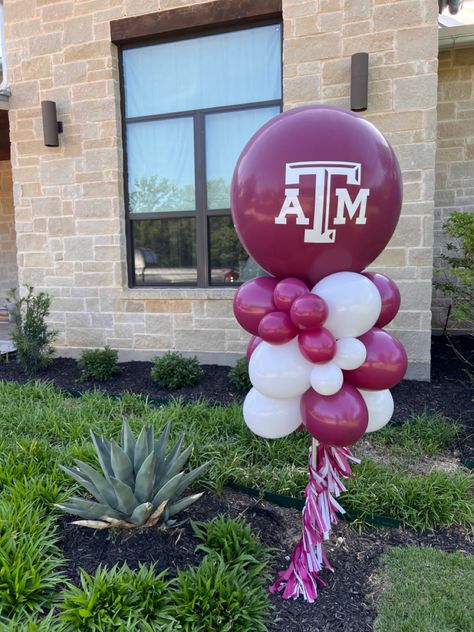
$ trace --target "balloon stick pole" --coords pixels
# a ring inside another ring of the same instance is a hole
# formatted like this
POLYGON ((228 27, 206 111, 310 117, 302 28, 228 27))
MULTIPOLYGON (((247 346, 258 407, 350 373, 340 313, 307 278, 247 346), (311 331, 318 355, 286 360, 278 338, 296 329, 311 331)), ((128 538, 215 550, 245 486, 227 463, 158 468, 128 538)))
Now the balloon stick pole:
POLYGON ((314 438, 312 438, 312 463, 311 463, 314 470, 316 470, 317 464, 317 448, 319 444, 318 440, 314 438))

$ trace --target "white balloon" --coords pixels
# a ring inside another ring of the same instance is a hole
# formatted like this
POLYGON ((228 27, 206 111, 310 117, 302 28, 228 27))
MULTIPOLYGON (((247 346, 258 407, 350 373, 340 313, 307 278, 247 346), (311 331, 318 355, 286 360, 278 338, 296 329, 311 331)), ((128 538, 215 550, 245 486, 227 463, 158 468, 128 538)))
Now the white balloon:
POLYGON ((332 362, 324 363, 315 364, 311 373, 310 378, 311 385, 314 390, 321 395, 329 396, 335 394, 341 389, 344 380, 342 371, 337 365, 332 362))
POLYGON ((375 284, 362 274, 351 272, 338 272, 325 277, 314 286, 312 292, 320 296, 326 301, 328 308, 328 317, 324 325, 336 338, 349 337, 357 337, 371 329, 379 317, 381 309, 381 296, 375 284))
POLYGON ((337 339, 336 348, 336 353, 332 361, 343 370, 352 370, 358 368, 366 361, 367 351, 364 344, 356 338, 350 337, 346 337, 337 339))
POLYGON ((261 342, 251 356, 249 364, 249 376, 253 386, 264 395, 271 398, 284 399, 300 396, 310 387, 310 374, 314 365, 303 357, 299 349, 297 337, 288 343, 277 345, 261 342))
POLYGON ((366 432, 374 432, 384 427, 390 420, 393 414, 394 408, 394 401, 391 393, 389 389, 379 390, 375 390, 357 389, 366 403, 369 415, 368 420, 368 424, 366 432))
POLYGON ((288 435, 298 428, 302 422, 300 410, 300 397, 285 399, 268 398, 253 387, 246 397, 243 407, 243 414, 245 422, 251 431, 264 438, 273 439, 283 437, 288 435))

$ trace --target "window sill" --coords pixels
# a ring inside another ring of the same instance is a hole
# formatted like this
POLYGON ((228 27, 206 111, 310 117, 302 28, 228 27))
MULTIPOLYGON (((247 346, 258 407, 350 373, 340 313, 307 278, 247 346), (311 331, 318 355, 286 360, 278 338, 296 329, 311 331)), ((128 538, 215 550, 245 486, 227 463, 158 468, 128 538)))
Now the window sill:
POLYGON ((145 300, 148 299, 170 299, 177 300, 181 299, 192 300, 212 300, 233 299, 238 286, 233 287, 201 288, 160 288, 156 287, 144 288, 124 288, 124 298, 145 300))

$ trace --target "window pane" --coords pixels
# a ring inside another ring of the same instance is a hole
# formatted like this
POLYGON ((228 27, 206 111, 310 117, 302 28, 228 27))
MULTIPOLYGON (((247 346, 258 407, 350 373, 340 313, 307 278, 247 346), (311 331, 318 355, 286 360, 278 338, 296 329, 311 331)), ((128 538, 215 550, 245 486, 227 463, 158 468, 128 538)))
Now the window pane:
POLYGON ((163 211, 182 211, 195 209, 193 118, 177 118, 168 120, 131 123, 127 124, 127 146, 129 207, 130 213, 139 213, 163 211))
POLYGON ((208 209, 222 209, 230 207, 230 188, 232 176, 237 160, 244 146, 255 132, 267 121, 280 113, 280 107, 263 108, 224 113, 206 116, 206 164, 208 209))
POLYGON ((125 84, 125 105, 127 117, 175 112, 277 99, 281 99, 281 28, 279 24, 261 27, 124 50, 123 61, 125 84))
POLYGON ((132 226, 134 241, 134 265, 136 285, 161 285, 165 284, 182 285, 195 285, 197 281, 196 254, 196 227, 194 218, 165 218, 167 219, 144 220, 136 220, 132 222, 132 226))
POLYGON ((240 276, 249 258, 247 253, 241 244, 238 238, 233 225, 232 218, 229 214, 224 216, 216 216, 208 218, 209 235, 209 252, 211 285, 216 285, 231 284, 240 281, 240 276))

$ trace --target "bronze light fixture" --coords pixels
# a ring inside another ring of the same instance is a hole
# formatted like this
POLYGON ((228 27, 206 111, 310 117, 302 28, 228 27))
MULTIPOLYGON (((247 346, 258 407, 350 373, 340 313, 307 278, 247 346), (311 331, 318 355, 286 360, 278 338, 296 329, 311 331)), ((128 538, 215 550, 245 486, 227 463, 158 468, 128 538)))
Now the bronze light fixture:
POLYGON ((41 104, 43 125, 44 141, 45 146, 50 147, 59 147, 59 139, 58 134, 63 132, 63 123, 57 120, 57 116, 56 103, 53 101, 42 101, 41 104))
POLYGON ((367 110, 368 104, 368 53, 356 53, 351 56, 351 110, 356 111, 363 111, 367 110))

